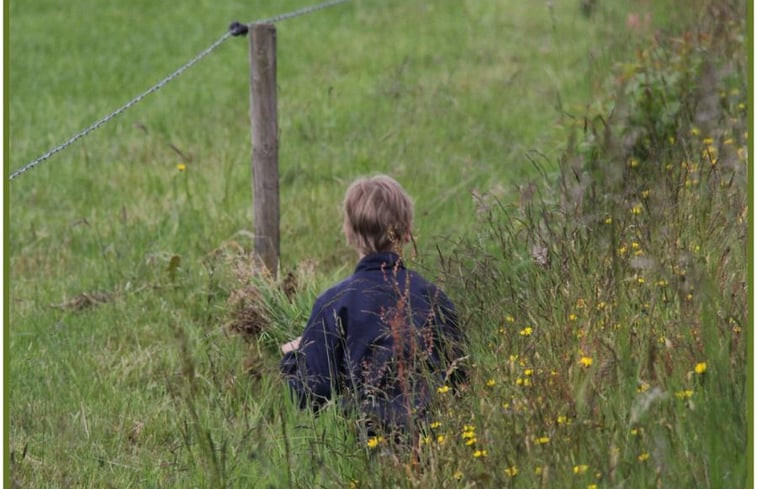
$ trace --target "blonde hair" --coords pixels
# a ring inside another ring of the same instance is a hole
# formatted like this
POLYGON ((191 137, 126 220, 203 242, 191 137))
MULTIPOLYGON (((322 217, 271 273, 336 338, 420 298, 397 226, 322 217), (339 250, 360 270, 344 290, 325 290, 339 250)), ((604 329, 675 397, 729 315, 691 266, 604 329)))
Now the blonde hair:
POLYGON ((391 251, 399 252, 404 244, 410 240, 413 217, 413 201, 397 181, 386 175, 377 175, 372 177, 356 179, 347 189, 343 203, 344 215, 343 229, 348 242, 352 246, 360 253, 366 255, 371 253, 391 251))

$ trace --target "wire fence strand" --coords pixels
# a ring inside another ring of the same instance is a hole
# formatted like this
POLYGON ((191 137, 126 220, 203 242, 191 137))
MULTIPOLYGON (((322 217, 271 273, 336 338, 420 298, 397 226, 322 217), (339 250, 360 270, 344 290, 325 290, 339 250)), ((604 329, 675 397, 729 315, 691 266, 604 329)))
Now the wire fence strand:
MULTIPOLYGON (((30 170, 59 152, 65 149, 76 141, 92 132, 127 110, 149 95, 155 92, 183 73, 196 63, 211 53, 233 35, 230 29, 222 36, 208 47, 170 74, 148 89, 135 97, 128 102, 74 135, 62 143, 56 146, 37 158, 11 173, 8 180, 12 180, 30 170)), ((313 5, 271 17, 252 21, 247 26, 263 23, 275 23, 296 17, 308 14, 330 7, 347 2, 352 0, 332 0, 313 5)))
POLYGON ((31 169, 55 154, 61 151, 79 139, 105 124, 131 107, 143 99, 150 94, 158 90, 181 74, 201 59, 208 55, 232 35, 228 32, 203 51, 169 75, 153 86, 140 94, 119 108, 74 135, 64 142, 54 147, 44 154, 22 167, 12 173, 9 178, 11 180, 31 169))
POLYGON ((275 23, 292 18, 308 14, 330 7, 343 3, 345 3, 352 0, 331 0, 319 4, 306 7, 293 11, 265 19, 261 19, 247 24, 250 25, 257 23, 275 23))

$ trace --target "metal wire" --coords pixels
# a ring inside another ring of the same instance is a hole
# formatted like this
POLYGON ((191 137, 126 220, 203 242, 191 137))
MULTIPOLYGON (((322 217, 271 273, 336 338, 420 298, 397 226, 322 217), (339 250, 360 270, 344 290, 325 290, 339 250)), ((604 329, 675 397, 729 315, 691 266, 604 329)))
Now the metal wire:
POLYGON ((319 4, 306 7, 288 13, 280 14, 270 18, 257 20, 249 24, 250 25, 258 23, 275 23, 292 18, 307 14, 333 6, 350 1, 351 0, 331 0, 319 4))
MULTIPOLYGON (((13 179, 35 167, 55 154, 63 150, 76 141, 97 129, 139 102, 147 96, 158 90, 177 77, 203 58, 208 55, 234 34, 229 30, 222 36, 208 47, 169 75, 147 90, 138 95, 125 104, 74 135, 64 142, 54 147, 39 157, 10 174, 9 181, 13 179)), ((350 1, 351 0, 331 0, 325 2, 267 18, 254 21, 247 25, 252 25, 262 23, 274 23, 318 11, 332 6, 350 1)))
POLYGON ((228 32, 196 56, 169 75, 147 90, 134 98, 119 108, 89 126, 76 134, 64 142, 56 146, 41 156, 12 173, 9 178, 11 180, 33 168, 50 157, 64 149, 74 142, 98 128, 125 111, 137 103, 150 94, 160 89, 169 82, 177 77, 201 59, 209 54, 232 35, 228 32))

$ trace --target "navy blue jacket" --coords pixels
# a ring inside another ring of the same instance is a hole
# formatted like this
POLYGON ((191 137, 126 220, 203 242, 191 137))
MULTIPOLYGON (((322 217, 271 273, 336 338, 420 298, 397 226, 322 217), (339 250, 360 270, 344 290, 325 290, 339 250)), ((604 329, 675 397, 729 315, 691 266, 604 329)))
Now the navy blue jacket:
POLYGON ((377 253, 366 256, 360 260, 353 275, 329 289, 316 300, 297 350, 285 354, 280 367, 302 408, 310 406, 316 409, 339 393, 344 407, 357 411, 362 418, 387 428, 407 426, 411 420, 422 415, 437 387, 445 383, 458 383, 464 374, 457 360, 462 358, 463 337, 458 326, 454 306, 441 290, 415 272, 406 269, 395 253, 377 253))

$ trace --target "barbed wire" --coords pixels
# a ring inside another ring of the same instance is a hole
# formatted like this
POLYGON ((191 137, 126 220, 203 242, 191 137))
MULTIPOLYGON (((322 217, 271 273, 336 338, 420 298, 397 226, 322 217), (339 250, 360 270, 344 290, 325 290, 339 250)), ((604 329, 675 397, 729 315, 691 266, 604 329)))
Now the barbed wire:
POLYGON ((149 95, 155 92, 183 73, 196 63, 208 55, 226 41, 229 37, 247 34, 250 25, 265 23, 275 23, 314 12, 352 0, 330 0, 324 2, 267 18, 255 20, 247 24, 241 24, 237 22, 232 23, 227 32, 208 47, 173 72, 145 91, 141 93, 123 105, 74 135, 62 143, 54 147, 42 155, 10 174, 9 179, 10 181, 33 168, 57 153, 63 150, 78 140, 92 132, 135 105, 149 95))

